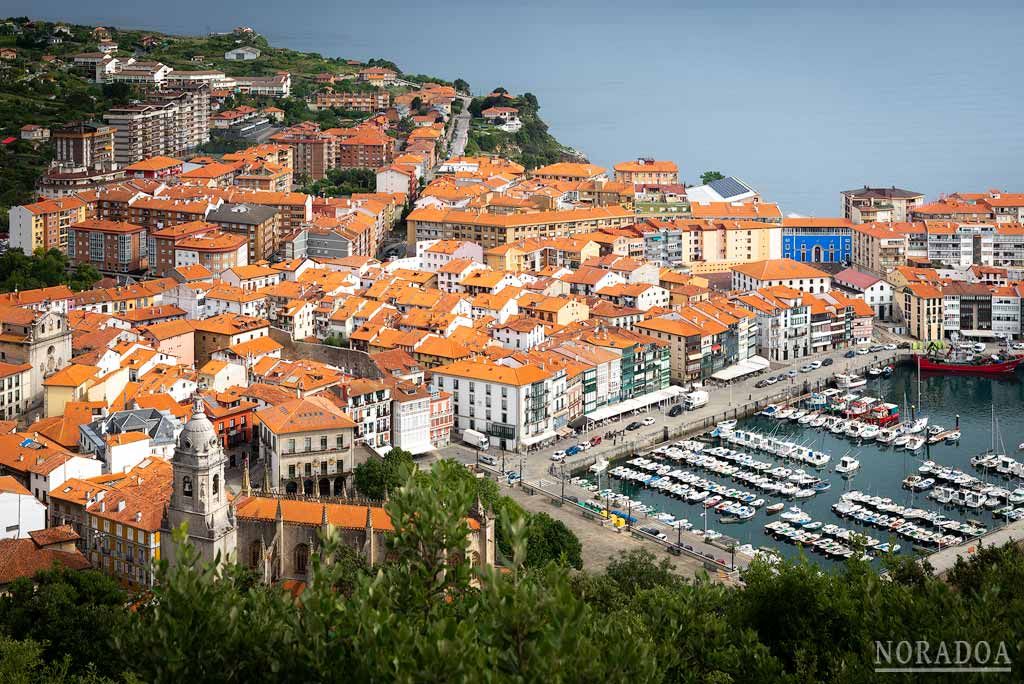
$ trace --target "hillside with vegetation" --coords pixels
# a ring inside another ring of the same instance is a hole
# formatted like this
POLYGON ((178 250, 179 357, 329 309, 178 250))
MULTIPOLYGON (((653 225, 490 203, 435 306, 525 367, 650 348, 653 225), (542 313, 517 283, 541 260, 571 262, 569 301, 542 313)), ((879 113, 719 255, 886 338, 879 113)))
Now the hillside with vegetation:
MULTIPOLYGON (((111 40, 118 44, 115 56, 162 62, 178 70, 219 70, 230 76, 253 75, 268 76, 282 70, 292 74, 292 97, 277 99, 236 94, 225 105, 277 106, 285 111, 286 125, 309 120, 318 122, 324 127, 353 126, 368 115, 340 110, 310 111, 304 100, 317 89, 316 76, 325 72, 343 78, 330 86, 336 90, 357 92, 374 89, 370 85, 355 81, 353 76, 363 66, 385 66, 395 70, 411 83, 430 82, 452 85, 449 81, 422 74, 405 74, 393 62, 376 58, 365 62, 272 46, 257 32, 241 31, 203 36, 180 36, 151 31, 106 27, 111 40), (228 61, 223 56, 228 50, 247 45, 259 48, 260 58, 249 61, 228 61)), ((124 84, 93 84, 70 70, 74 54, 97 51, 98 40, 94 26, 32 20, 25 16, 0 20, 0 48, 14 48, 18 56, 12 60, 0 60, 0 137, 18 137, 22 125, 35 124, 50 127, 81 120, 102 120, 102 114, 112 106, 121 105, 143 95, 124 84)), ((43 173, 53 156, 49 145, 16 140, 0 148, 0 229, 6 229, 6 207, 33 201, 36 178, 43 173)), ((409 91, 410 87, 389 87, 394 95, 409 91)), ((213 146, 204 152, 225 152, 231 149, 213 146)))
POLYGON ((472 116, 466 152, 470 155, 482 153, 495 154, 506 157, 530 169, 561 161, 586 161, 580 153, 559 143, 549 132, 547 124, 539 117, 540 105, 535 95, 528 92, 512 98, 505 97, 506 89, 498 87, 488 96, 473 98, 468 109, 472 116), (523 126, 516 132, 508 132, 480 118, 483 111, 492 107, 515 107, 518 111, 518 117, 523 126))
POLYGON ((297 596, 277 586, 264 586, 244 567, 217 569, 201 564, 188 546, 181 550, 182 563, 171 569, 161 560, 156 588, 139 598, 128 595, 110 577, 94 572, 51 571, 12 584, 0 599, 0 678, 6 682, 99 684, 109 682, 567 682, 735 684, 855 684, 867 682, 1017 682, 1020 674, 876 674, 876 642, 928 642, 934 654, 939 643, 986 641, 991 647, 990 666, 1000 649, 1016 671, 1024 632, 1024 601, 1018 589, 1024 578, 1024 555, 1018 545, 980 548, 968 561, 960 561, 945 580, 935 578, 911 559, 889 559, 889 577, 856 560, 827 573, 804 559, 772 566, 756 561, 738 588, 680 577, 645 551, 622 556, 597 574, 576 572, 558 557, 533 567, 527 562, 528 534, 523 520, 505 520, 509 549, 505 569, 477 571, 464 562, 465 517, 476 491, 458 464, 443 462, 393 492, 387 508, 396 528, 386 564, 368 569, 360 554, 328 534, 311 563, 313 578, 297 596))

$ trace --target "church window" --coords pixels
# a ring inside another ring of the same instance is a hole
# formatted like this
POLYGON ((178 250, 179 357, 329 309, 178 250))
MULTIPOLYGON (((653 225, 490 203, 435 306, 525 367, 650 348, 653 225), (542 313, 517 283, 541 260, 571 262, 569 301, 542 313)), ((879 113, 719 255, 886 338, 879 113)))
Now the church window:
POLYGON ((295 573, 299 575, 304 575, 307 571, 309 555, 309 547, 305 544, 298 544, 294 550, 294 557, 295 573))
POLYGON ((261 545, 259 541, 255 541, 250 544, 249 551, 249 564, 251 568, 259 568, 261 557, 261 545))
POLYGON ((220 485, 219 474, 214 474, 212 482, 212 491, 215 496, 219 495, 220 485))
POLYGON ((184 476, 182 480, 182 492, 184 496, 191 497, 193 496, 193 491, 192 478, 189 476, 184 476))

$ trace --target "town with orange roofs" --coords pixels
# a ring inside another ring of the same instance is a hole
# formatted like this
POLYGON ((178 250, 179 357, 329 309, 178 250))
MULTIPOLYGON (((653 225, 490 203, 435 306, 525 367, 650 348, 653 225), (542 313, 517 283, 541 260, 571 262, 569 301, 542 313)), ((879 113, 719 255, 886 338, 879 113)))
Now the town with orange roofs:
MULTIPOLYGON (((828 489, 826 473, 856 471, 855 457, 735 427, 738 419, 789 411, 801 425, 838 428, 858 438, 933 444, 961 438, 958 424, 930 432, 914 421, 923 400, 916 388, 879 394, 870 385, 907 361, 935 373, 1012 373, 1024 347, 1024 191, 969 188, 934 197, 889 184, 836 189, 832 216, 799 216, 742 179, 642 152, 605 168, 554 142, 516 148, 538 122, 535 96, 406 75, 394 64, 335 60, 328 71, 283 70, 248 26, 228 34, 224 55, 174 53, 168 37, 121 35, 115 29, 15 21, 12 30, 49 35, 42 62, 21 48, 0 51, 5 71, 62 69, 63 78, 131 95, 88 119, 26 122, 4 142, 47 155, 25 201, 10 205, 4 258, 57 259, 64 269, 52 283, 10 286, 0 297, 0 460, 0 556, 14 554, 19 562, 0 562, 0 588, 54 562, 101 571, 140 591, 154 586, 154 562, 182 557, 171 533, 186 524, 188 540, 204 560, 233 557, 267 583, 308 583, 317 530, 338 527, 369 564, 386 562, 394 525, 385 503, 394 490, 367 487, 359 473, 382 472, 399 453, 421 471, 445 459, 497 484, 529 512, 551 514, 600 555, 636 526, 635 543, 667 551, 680 567, 709 569, 728 582, 760 552, 743 534, 724 545, 716 528, 828 489), (697 523, 633 493, 652 486, 708 511, 697 523), (791 466, 735 460, 736 444, 784 458, 791 466), (740 489, 678 472, 679 466, 733 477, 740 489), (695 438, 713 429, 723 441, 715 461, 695 438), (808 469, 790 483, 794 460, 808 469)), ((477 505, 468 512, 470 558, 480 569, 498 565, 494 511, 477 505)), ((848 546, 834 535, 823 553, 849 558, 848 546)), ((929 548, 947 547, 968 533, 953 531, 929 548)))

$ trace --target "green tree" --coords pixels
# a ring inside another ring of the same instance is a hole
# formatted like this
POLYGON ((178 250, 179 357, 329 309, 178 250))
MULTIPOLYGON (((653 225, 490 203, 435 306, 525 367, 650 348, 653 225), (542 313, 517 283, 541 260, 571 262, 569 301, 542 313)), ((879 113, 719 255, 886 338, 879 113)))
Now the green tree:
POLYGON ((720 180, 726 178, 723 174, 717 171, 706 171, 701 174, 701 183, 705 185, 712 182, 716 180, 720 180))
POLYGON ((57 565, 52 569, 39 572, 32 579, 22 578, 11 583, 6 594, 0 597, 0 631, 17 640, 32 640, 41 646, 43 659, 57 662, 66 657, 71 667, 81 671, 93 665, 99 672, 112 676, 118 675, 116 652, 113 648, 113 635, 119 631, 128 617, 123 608, 128 597, 110 576, 94 571, 77 572, 57 565))
POLYGON ((528 527, 526 564, 529 567, 541 567, 551 562, 563 562, 578 570, 582 569, 582 545, 574 533, 566 527, 562 521, 552 518, 545 513, 536 513, 530 516, 528 527))
POLYGON ((371 457, 365 462, 357 466, 354 470, 354 481, 356 489, 362 494, 368 498, 380 500, 403 485, 414 469, 414 461, 411 453, 396 447, 390 450, 383 458, 371 457))
POLYGON ((470 93, 470 84, 462 78, 458 78, 453 81, 453 86, 458 92, 463 93, 470 93))

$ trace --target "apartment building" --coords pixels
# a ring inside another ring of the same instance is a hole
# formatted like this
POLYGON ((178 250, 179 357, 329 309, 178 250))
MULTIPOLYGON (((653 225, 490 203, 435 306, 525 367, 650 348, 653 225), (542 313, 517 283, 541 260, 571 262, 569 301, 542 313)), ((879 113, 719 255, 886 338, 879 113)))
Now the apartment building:
POLYGON ((384 90, 371 92, 335 92, 330 87, 324 91, 316 93, 308 104, 309 108, 314 111, 332 108, 338 108, 352 111, 371 112, 381 112, 387 110, 391 103, 391 97, 389 92, 384 90))
POLYGON ((941 288, 929 283, 911 283, 902 287, 897 294, 897 300, 901 308, 902 317, 906 325, 908 334, 920 340, 929 341, 941 340, 943 336, 945 315, 943 294, 941 288))
POLYGON ((57 249, 63 252, 67 251, 68 232, 71 225, 86 220, 88 205, 83 200, 73 197, 47 200, 26 205, 11 207, 9 211, 9 235, 11 248, 19 248, 26 254, 31 254, 37 249, 57 249))
POLYGON ((76 122, 52 130, 51 137, 54 147, 54 161, 61 166, 88 168, 113 164, 114 157, 115 127, 96 123, 76 122))
POLYGON ((842 216, 856 224, 876 222, 907 222, 913 209, 924 204, 924 194, 895 187, 886 188, 870 187, 866 185, 864 187, 841 192, 841 204, 842 216))
POLYGON ((464 360, 433 369, 432 390, 451 393, 453 399, 455 426, 459 432, 470 429, 489 435, 494 446, 511 451, 520 451, 530 446, 555 437, 554 414, 565 408, 566 377, 564 369, 551 370, 539 365, 526 365, 514 368, 489 361, 477 360, 464 360))
POLYGON ((147 253, 149 258, 150 274, 159 277, 170 276, 177 267, 176 256, 176 249, 179 243, 187 238, 208 233, 217 229, 218 225, 201 221, 190 221, 155 230, 148 231, 147 238, 147 253))
POLYGON ((104 121, 114 129, 114 160, 118 165, 126 166, 146 158, 163 155, 171 153, 173 136, 170 131, 175 118, 175 107, 173 103, 137 104, 116 107, 104 113, 104 121))
POLYGON ((175 245, 175 268, 194 266, 198 264, 210 272, 219 274, 225 270, 248 265, 248 236, 213 230, 202 234, 193 234, 178 241, 175 245))
POLYGON ((394 160, 395 152, 395 139, 387 135, 381 130, 375 128, 365 127, 354 129, 355 134, 343 137, 338 141, 338 167, 344 169, 361 168, 378 169, 388 165, 394 160))
POLYGON ((275 207, 244 204, 224 204, 208 214, 206 220, 220 226, 224 231, 245 236, 248 244, 248 261, 269 260, 278 250, 278 239, 280 232, 279 213, 275 207))
POLYGON ((910 240, 913 235, 917 242, 925 243, 926 239, 924 223, 902 223, 876 222, 853 226, 851 260, 853 267, 880 276, 884 276, 898 267, 906 264, 911 252, 910 240))
POLYGON ((319 180, 325 177, 327 170, 338 167, 337 158, 337 137, 321 132, 318 125, 306 122, 284 130, 270 137, 276 143, 289 146, 292 151, 293 170, 296 175, 305 175, 314 180, 319 180))
POLYGON ((682 219, 666 220, 649 218, 631 228, 642 237, 643 258, 661 265, 685 266, 695 273, 707 273, 727 271, 738 265, 756 261, 782 258, 782 227, 777 223, 749 219, 735 220, 708 219, 704 220, 682 219))
POLYGON ((620 207, 600 207, 585 209, 544 211, 504 214, 459 209, 447 210, 424 207, 413 211, 407 218, 408 240, 411 247, 418 241, 443 239, 473 241, 488 249, 529 238, 544 238, 571 237, 578 234, 598 231, 603 228, 625 227, 632 224, 635 219, 630 211, 620 207))
POLYGON ((732 301, 737 305, 747 309, 756 315, 758 342, 757 347, 760 355, 773 362, 786 362, 806 356, 811 352, 811 307, 804 301, 802 292, 789 287, 773 286, 733 297, 732 301))
POLYGON ((141 274, 148 268, 146 231, 143 226, 125 222, 119 222, 102 219, 90 219, 71 225, 68 231, 67 254, 72 264, 90 264, 103 273, 114 274, 141 274))

